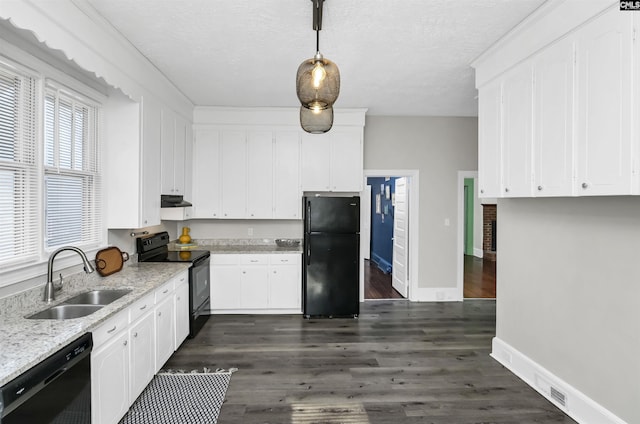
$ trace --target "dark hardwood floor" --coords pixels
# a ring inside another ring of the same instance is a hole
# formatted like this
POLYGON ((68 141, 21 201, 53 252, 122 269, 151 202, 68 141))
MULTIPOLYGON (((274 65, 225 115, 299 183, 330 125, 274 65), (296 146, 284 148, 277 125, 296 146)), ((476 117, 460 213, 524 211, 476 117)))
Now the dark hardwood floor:
POLYGON ((392 286, 392 274, 386 274, 373 262, 369 260, 365 260, 364 269, 364 281, 365 293, 364 298, 368 300, 381 299, 403 299, 402 295, 395 290, 392 286))
POLYGON ((491 340, 495 332, 495 302, 484 300, 444 303, 413 303, 406 301, 391 300, 362 303, 359 319, 305 319, 299 315, 268 315, 212 316, 195 339, 186 341, 164 367, 174 369, 239 368, 233 375, 219 419, 219 424, 286 423, 296 424, 321 423, 399 424, 404 423, 460 424, 471 423, 570 423, 574 422, 536 392, 490 357, 491 340))
POLYGON ((464 255, 464 288, 463 292, 464 298, 496 298, 496 261, 492 261, 468 255, 464 255))

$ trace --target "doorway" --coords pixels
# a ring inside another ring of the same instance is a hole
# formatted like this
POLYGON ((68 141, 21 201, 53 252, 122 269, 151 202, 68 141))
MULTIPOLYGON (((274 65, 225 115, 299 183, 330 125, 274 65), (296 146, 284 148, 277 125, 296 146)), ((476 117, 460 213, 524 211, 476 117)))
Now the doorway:
POLYGON ((417 216, 418 202, 417 171, 369 171, 365 170, 365 189, 362 193, 361 236, 361 300, 388 299, 411 299, 412 291, 413 275, 417 275, 417 216))
POLYGON ((486 222, 487 215, 484 204, 496 203, 490 199, 482 199, 478 198, 477 171, 459 171, 458 178, 458 284, 460 299, 480 298, 495 299, 496 295, 496 268, 495 255, 488 254, 485 248, 487 231, 491 232, 489 227, 495 222, 486 222))

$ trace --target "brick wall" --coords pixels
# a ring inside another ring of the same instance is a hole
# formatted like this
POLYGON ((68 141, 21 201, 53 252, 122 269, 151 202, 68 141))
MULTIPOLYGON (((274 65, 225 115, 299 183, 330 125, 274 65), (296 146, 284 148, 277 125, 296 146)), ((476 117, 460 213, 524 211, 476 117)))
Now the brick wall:
POLYGON ((497 250, 492 250, 492 221, 497 221, 497 205, 493 204, 484 204, 483 209, 483 258, 491 260, 496 260, 496 256, 497 250))

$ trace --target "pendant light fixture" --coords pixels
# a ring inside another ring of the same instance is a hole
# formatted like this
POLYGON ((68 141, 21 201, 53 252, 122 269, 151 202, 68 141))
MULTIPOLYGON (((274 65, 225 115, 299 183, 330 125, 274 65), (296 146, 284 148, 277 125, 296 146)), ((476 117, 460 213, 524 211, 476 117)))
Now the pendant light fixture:
POLYGON ((296 82, 296 90, 298 98, 301 103, 300 116, 300 122, 303 129, 308 132, 315 133, 324 133, 331 129, 333 122, 333 105, 339 95, 340 83, 340 77, 338 68, 335 63, 323 57, 319 48, 319 32, 322 28, 322 16, 324 0, 311 0, 313 4, 313 28, 316 32, 316 53, 313 58, 305 60, 298 68, 296 82))

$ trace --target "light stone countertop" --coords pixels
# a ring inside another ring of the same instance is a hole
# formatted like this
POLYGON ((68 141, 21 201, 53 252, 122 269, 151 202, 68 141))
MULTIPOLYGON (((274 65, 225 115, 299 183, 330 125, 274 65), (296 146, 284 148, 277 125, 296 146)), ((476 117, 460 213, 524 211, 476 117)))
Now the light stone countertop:
POLYGON ((213 254, 294 254, 303 253, 302 240, 297 239, 300 241, 300 245, 293 247, 280 247, 276 245, 275 240, 271 239, 199 239, 192 242, 187 249, 181 247, 179 243, 172 243, 168 246, 170 250, 208 250, 213 254))
POLYGON ((0 321, 0 387, 84 334, 90 332, 115 313, 125 308, 190 266, 184 263, 133 263, 124 267, 121 271, 106 277, 94 277, 95 273, 85 280, 91 283, 84 286, 72 285, 68 290, 57 293, 58 298, 50 306, 41 301, 24 301, 24 296, 9 297, 1 300, 5 310, 0 321), (130 288, 132 292, 95 312, 82 318, 59 320, 26 319, 26 316, 60 303, 78 293, 94 289, 105 289, 130 288))

